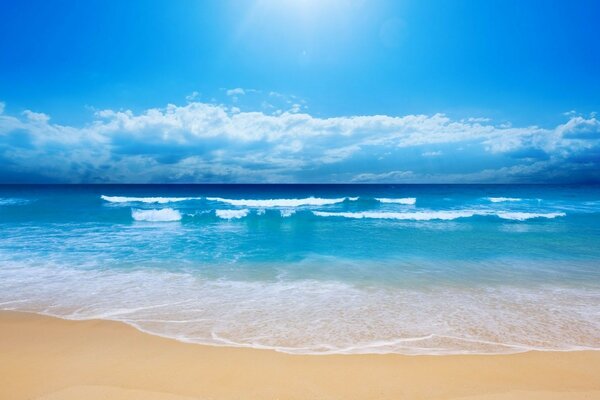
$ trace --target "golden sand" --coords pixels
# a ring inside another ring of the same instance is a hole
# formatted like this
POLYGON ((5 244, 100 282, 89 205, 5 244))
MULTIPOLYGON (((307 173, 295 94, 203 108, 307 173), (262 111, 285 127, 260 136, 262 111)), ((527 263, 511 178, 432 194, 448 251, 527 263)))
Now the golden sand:
POLYGON ((146 334, 122 323, 106 321, 68 321, 24 313, 0 312, 0 400, 36 399, 53 400, 109 400, 274 399, 432 399, 491 400, 525 399, 529 400, 548 399, 600 399, 600 352, 532 352, 510 355, 456 356, 348 355, 304 356, 283 354, 272 351, 205 346, 183 343, 146 334))

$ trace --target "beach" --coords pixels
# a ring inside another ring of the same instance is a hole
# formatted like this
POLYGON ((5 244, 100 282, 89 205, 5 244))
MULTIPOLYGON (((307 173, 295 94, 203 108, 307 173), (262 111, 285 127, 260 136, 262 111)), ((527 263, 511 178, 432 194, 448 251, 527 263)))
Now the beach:
POLYGON ((121 321, 147 333, 200 344, 274 350, 299 355, 370 354, 439 355, 506 354, 530 351, 600 350, 600 186, 512 185, 445 186, 439 185, 63 185, 48 186, 0 185, 0 310, 29 312, 75 320, 99 319, 121 321))
POLYGON ((0 48, 0 400, 600 400, 600 40, 600 1, 353 0, 139 1, 6 1, 1 1, 0 48))
POLYGON ((600 200, 600 187, 561 186, 313 185, 137 185, 0 186, 0 400, 14 400, 341 399, 455 399, 459 400, 556 399, 600 399, 600 200))
POLYGON ((72 321, 26 313, 3 311, 0 315, 0 398, 13 400, 28 399, 61 400, 131 399, 158 400, 209 399, 459 399, 463 400, 548 399, 600 399, 600 351, 561 352, 529 352, 506 355, 409 356, 396 354, 378 355, 289 355, 270 350, 209 346, 186 343, 147 334, 123 323, 103 320, 72 321))

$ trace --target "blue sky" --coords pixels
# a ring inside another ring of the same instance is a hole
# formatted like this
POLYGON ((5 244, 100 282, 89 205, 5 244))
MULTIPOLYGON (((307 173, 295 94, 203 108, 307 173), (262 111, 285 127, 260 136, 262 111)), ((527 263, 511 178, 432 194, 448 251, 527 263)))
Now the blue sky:
POLYGON ((382 0, 108 1, 5 1, 0 4, 0 182, 558 182, 600 182, 600 122, 594 113, 600 109, 600 3, 593 1, 386 1, 382 0))

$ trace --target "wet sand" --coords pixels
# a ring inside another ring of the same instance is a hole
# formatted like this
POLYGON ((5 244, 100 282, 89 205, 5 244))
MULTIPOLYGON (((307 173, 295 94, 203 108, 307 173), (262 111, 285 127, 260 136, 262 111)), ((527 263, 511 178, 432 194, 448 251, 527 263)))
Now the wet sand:
POLYGON ((123 323, 97 320, 85 321, 69 321, 26 313, 0 312, 0 399, 12 400, 29 399, 60 400, 101 400, 278 399, 448 399, 475 400, 600 399, 600 352, 532 352, 508 355, 418 356, 388 355, 339 355, 305 356, 283 354, 274 351, 207 346, 184 343, 143 333, 123 323))

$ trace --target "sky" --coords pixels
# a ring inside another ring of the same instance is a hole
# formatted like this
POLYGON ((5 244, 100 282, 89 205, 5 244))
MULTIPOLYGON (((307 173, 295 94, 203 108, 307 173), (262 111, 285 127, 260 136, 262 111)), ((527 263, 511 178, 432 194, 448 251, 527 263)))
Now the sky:
POLYGON ((600 183, 600 77, 600 2, 592 0, 551 1, 477 0, 258 0, 36 1, 0 1, 0 183, 492 183, 600 183))

